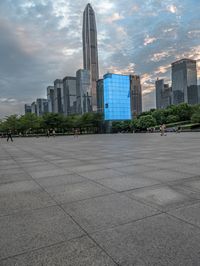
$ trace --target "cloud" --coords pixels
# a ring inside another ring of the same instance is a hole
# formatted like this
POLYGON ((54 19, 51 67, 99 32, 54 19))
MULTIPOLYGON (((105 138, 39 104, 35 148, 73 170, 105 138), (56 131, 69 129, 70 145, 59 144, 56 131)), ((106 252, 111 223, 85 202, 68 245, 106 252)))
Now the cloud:
POLYGON ((167 9, 168 11, 174 14, 177 13, 178 9, 177 11, 177 7, 173 4, 169 5, 168 4, 167 9))
POLYGON ((156 38, 155 37, 151 37, 148 35, 147 35, 144 40, 144 46, 146 46, 150 44, 151 44, 156 41, 156 38))
POLYGON ((108 17, 107 20, 108 23, 113 23, 114 21, 118 21, 123 19, 125 17, 123 16, 116 12, 117 13, 113 13, 112 16, 108 17))
MULTIPOLYGON (((32 101, 38 97, 46 97, 46 87, 52 84, 56 78, 62 78, 67 75, 74 76, 77 69, 82 68, 82 14, 88 0, 56 0, 14 0, 0 0, 0 94, 2 99, 16 99, 16 102, 1 102, 0 107, 4 104, 4 111, 23 112, 23 103, 32 101)), ((198 75, 200 76, 200 34, 199 20, 200 8, 196 0, 167 0, 163 1, 157 0, 146 1, 136 0, 101 0, 93 0, 92 5, 96 15, 98 35, 99 64, 101 76, 109 70, 121 73, 133 73, 141 75, 144 97, 143 108, 155 106, 154 83, 157 77, 170 81, 170 66, 173 61, 183 57, 189 57, 197 60, 198 75)))

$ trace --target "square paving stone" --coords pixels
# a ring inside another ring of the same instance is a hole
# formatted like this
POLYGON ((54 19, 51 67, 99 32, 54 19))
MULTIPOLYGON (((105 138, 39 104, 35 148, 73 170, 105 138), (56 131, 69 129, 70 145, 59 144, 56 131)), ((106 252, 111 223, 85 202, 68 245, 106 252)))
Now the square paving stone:
POLYGON ((196 201, 194 198, 190 198, 187 194, 182 191, 182 193, 179 189, 178 191, 174 188, 170 186, 164 185, 157 185, 155 186, 143 188, 136 190, 129 191, 125 193, 126 195, 132 197, 130 198, 136 199, 161 210, 163 211, 175 208, 189 204, 196 201))
POLYGON ((1 174, 1 170, 0 172, 0 184, 4 184, 12 182, 20 181, 25 180, 31 180, 33 179, 29 176, 31 175, 29 175, 24 172, 20 173, 6 174, 1 174))
POLYGON ((70 169, 75 172, 79 173, 83 173, 84 172, 96 170, 100 169, 104 169, 105 167, 105 165, 103 164, 83 164, 85 165, 74 167, 71 168, 69 165, 69 169, 70 169))
POLYGON ((149 166, 141 165, 130 165, 132 166, 128 165, 130 166, 119 167, 121 168, 114 168, 117 170, 123 173, 125 173, 129 175, 135 175, 137 173, 142 173, 148 171, 152 171, 153 168, 149 166))
POLYGON ((54 170, 46 170, 38 171, 30 172, 30 175, 34 178, 40 178, 47 177, 56 176, 54 177, 68 174, 71 174, 71 172, 65 169, 61 169, 63 168, 59 169, 58 167, 56 170, 54 166, 54 170))
POLYGON ((63 205, 64 209, 86 230, 89 232, 93 232, 114 226, 124 223, 140 219, 149 216, 158 212, 154 209, 150 207, 144 205, 138 202, 128 198, 123 195, 117 194, 109 195, 90 199, 74 203, 63 205))
POLYGON ((16 255, 20 253, 34 249, 43 247, 54 244, 61 241, 67 240, 83 235, 83 233, 77 225, 72 221, 70 217, 63 212, 59 207, 53 206, 47 208, 26 212, 21 212, 14 215, 5 216, 0 218, 0 259, 16 255))
POLYGON ((155 265, 159 266, 161 265, 165 266, 190 265, 199 265, 200 257, 200 233, 199 229, 193 226, 165 214, 161 214, 132 223, 127 224, 93 234, 92 236, 103 249, 116 261, 121 265, 135 265, 140 266, 155 265))
POLYGON ((16 182, 5 184, 0 185, 0 216, 6 215, 12 213, 17 212, 21 210, 26 210, 39 208, 48 206, 55 205, 55 203, 46 192, 41 189, 34 181, 18 181, 20 182, 16 182))
POLYGON ((188 178, 193 176, 195 175, 187 173, 175 171, 167 169, 160 169, 162 170, 157 169, 156 171, 152 171, 150 170, 147 172, 143 173, 143 176, 146 177, 153 178, 158 180, 164 183, 174 181, 183 179, 188 178))
POLYGON ((81 173, 79 174, 81 175, 88 178, 92 180, 95 180, 105 178, 116 177, 125 176, 126 174, 120 172, 112 169, 103 169, 105 170, 100 170, 92 171, 81 173))
POLYGON ((145 187, 147 186, 151 186, 160 183, 159 181, 148 178, 145 178, 136 174, 134 177, 126 176, 120 177, 106 178, 102 179, 98 179, 97 182, 103 185, 116 191, 123 191, 132 189, 137 188, 145 187))
POLYGON ((56 186, 60 185, 64 185, 76 183, 80 182, 87 181, 87 179, 79 175, 74 173, 75 174, 70 174, 59 176, 46 177, 42 178, 38 178, 37 181, 41 186, 45 188, 46 187, 56 186))
POLYGON ((41 249, 21 255, 8 259, 1 261, 0 264, 3 266, 34 266, 38 265, 47 266, 80 266, 112 266, 116 265, 109 256, 104 253, 92 240, 87 237, 80 237, 66 242, 49 247, 41 249))
POLYGON ((45 187, 48 192, 57 202, 64 203, 82 200, 85 199, 96 197, 113 193, 113 191, 99 184, 97 184, 91 181, 84 181, 86 182, 82 182, 70 184, 64 184, 59 186, 45 187))
POLYGON ((200 202, 197 202, 197 203, 174 210, 170 211, 169 213, 174 215, 179 218, 190 223, 200 227, 200 202))
POLYGON ((192 190, 198 192, 200 192, 200 175, 199 177, 195 177, 190 179, 185 180, 182 184, 183 186, 187 187, 192 190))

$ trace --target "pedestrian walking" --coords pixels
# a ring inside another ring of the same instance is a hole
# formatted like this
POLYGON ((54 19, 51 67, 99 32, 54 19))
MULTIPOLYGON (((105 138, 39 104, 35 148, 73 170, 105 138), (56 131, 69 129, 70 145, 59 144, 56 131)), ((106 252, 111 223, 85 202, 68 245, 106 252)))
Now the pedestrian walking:
POLYGON ((56 134, 54 128, 52 132, 53 137, 55 137, 56 134))
POLYGON ((9 139, 13 142, 12 135, 12 133, 10 129, 7 134, 7 141, 8 143, 9 139))

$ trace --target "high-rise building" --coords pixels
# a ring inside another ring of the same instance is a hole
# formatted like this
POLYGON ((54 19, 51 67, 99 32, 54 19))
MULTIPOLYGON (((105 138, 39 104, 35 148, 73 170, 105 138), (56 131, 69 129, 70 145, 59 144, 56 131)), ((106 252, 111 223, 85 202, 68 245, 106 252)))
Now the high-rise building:
POLYGON ((36 102, 32 102, 31 107, 31 113, 35 114, 36 116, 37 114, 37 106, 36 102))
POLYGON ((47 99, 39 98, 36 100, 37 110, 37 116, 42 116, 43 114, 48 112, 48 101, 47 99))
POLYGON ((68 115, 75 114, 76 112, 76 99, 77 101, 76 92, 76 77, 72 77, 66 76, 63 80, 63 87, 64 105, 64 114, 68 115))
POLYGON ((109 73, 104 75, 104 85, 103 83, 104 89, 104 119, 109 121, 118 120, 129 120, 132 118, 131 115, 131 110, 130 89, 130 76, 117 74, 113 74, 109 73))
POLYGON ((56 79, 54 82, 54 112, 57 113, 63 113, 64 111, 64 105, 63 88, 63 80, 61 79, 56 79))
POLYGON ((76 72, 76 80, 77 82, 76 87, 77 103, 76 101, 77 112, 78 114, 82 114, 93 111, 92 110, 91 98, 91 90, 90 75, 90 71, 86 69, 81 69, 76 72))
POLYGON ((172 104, 172 96, 171 87, 169 87, 169 84, 165 84, 164 81, 164 79, 157 79, 155 83, 156 91, 156 108, 159 109, 163 109, 172 104))
POLYGON ((54 112, 54 86, 48 86, 47 89, 47 93, 48 107, 48 111, 50 112, 54 112))
POLYGON ((198 90, 197 85, 197 75, 196 62, 195 60, 187 59, 182 59, 173 63, 172 64, 172 84, 173 100, 173 104, 178 104, 182 102, 191 103, 198 101, 197 99, 196 101, 196 94, 195 90, 198 90))
POLYGON ((25 104, 24 106, 25 114, 30 113, 31 113, 31 105, 29 104, 25 104))
POLYGON ((91 88, 92 104, 93 111, 96 111, 97 107, 96 92, 96 82, 99 78, 98 58, 97 37, 97 31, 96 26, 95 13, 91 5, 87 4, 83 14, 83 26, 82 31, 83 53, 83 65, 84 69, 86 69, 90 71, 91 88))
POLYGON ((140 80, 140 76, 136 75, 131 75, 130 77, 130 81, 131 99, 131 109, 132 117, 136 117, 140 114, 142 113, 142 92, 140 80))
POLYGON ((97 90, 97 112, 99 113, 103 113, 104 111, 104 90, 103 83, 103 79, 99 79, 97 82, 97 86, 96 84, 97 90))

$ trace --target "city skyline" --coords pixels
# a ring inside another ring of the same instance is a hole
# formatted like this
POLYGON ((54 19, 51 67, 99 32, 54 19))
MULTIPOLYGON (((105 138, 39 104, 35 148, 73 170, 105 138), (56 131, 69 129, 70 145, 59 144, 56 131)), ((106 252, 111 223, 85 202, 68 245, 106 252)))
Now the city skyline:
MULTIPOLYGON (((77 69, 82 68, 82 44, 81 37, 83 11, 88 1, 76 1, 76 5, 71 1, 60 0, 56 1, 26 1, 22 0, 12 1, 5 0, 0 6, 0 32, 1 36, 0 45, 1 60, 0 65, 0 116, 13 113, 23 113, 24 103, 31 102, 37 97, 41 98, 46 96, 46 87, 53 84, 53 80, 75 73, 77 69)), ((142 1, 111 1, 90 1, 95 11, 97 23, 99 55, 100 77, 107 72, 141 75, 141 79, 143 91, 143 102, 144 110, 155 107, 155 81, 157 77, 166 79, 167 84, 171 79, 170 67, 172 62, 185 57, 197 60, 198 79, 200 75, 200 48, 199 44, 200 36, 200 30, 198 22, 200 8, 197 1, 192 0, 176 1, 167 0, 163 3, 157 0, 140 3, 142 1)))

